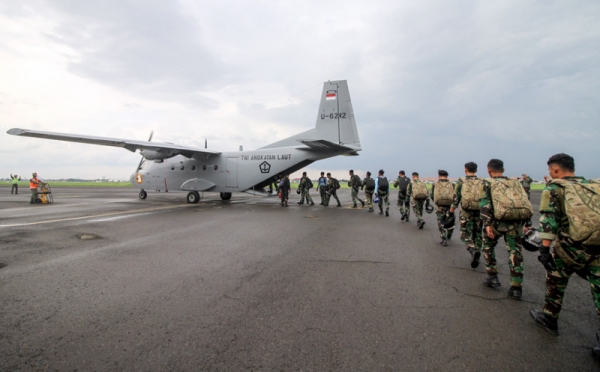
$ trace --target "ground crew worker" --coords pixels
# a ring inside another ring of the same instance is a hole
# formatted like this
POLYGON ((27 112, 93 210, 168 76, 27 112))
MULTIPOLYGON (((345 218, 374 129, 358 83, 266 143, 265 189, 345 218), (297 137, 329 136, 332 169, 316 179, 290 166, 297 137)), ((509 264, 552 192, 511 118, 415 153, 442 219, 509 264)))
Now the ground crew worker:
POLYGON ((30 200, 30 204, 34 204, 38 198, 38 194, 37 190, 38 186, 42 185, 46 184, 45 183, 39 180, 37 176, 37 173, 33 173, 32 176, 33 176, 30 180, 30 190, 32 194, 30 200))
POLYGON ((455 192, 450 212, 453 213, 460 203, 460 218, 461 240, 466 246, 467 251, 471 254, 471 268, 477 268, 481 254, 482 238, 482 228, 479 204, 482 182, 476 175, 477 169, 477 164, 473 162, 469 162, 465 164, 465 171, 466 177, 462 177, 458 180, 455 188, 455 192))
POLYGON ((526 192, 529 199, 530 199, 530 192, 531 184, 533 181, 531 177, 524 173, 522 176, 521 183, 526 192))
POLYGON ((363 208, 365 206, 365 202, 359 198, 358 197, 359 188, 362 186, 362 183, 359 176, 358 175, 354 175, 354 170, 349 170, 350 179, 348 184, 352 191, 351 191, 353 206, 352 208, 357 208, 357 201, 361 201, 360 202, 363 208))
POLYGON ((279 193, 279 184, 280 180, 278 176, 275 176, 270 179, 269 180, 269 185, 268 183, 269 189, 269 194, 272 194, 273 192, 273 186, 275 186, 275 189, 276 193, 279 193))
POLYGON ((10 177, 12 181, 11 193, 12 195, 14 191, 15 194, 18 194, 18 183, 21 179, 18 175, 14 175, 14 177, 11 173, 10 177))
POLYGON ((320 177, 318 180, 318 185, 317 187, 320 194, 321 200, 321 201, 320 205, 324 205, 325 200, 327 199, 327 193, 326 195, 328 179, 324 176, 324 172, 320 172, 320 177))
POLYGON ((383 216, 383 206, 385 203, 385 216, 389 218, 389 205, 390 207, 389 198, 389 182, 384 175, 384 170, 381 170, 378 172, 378 176, 375 180, 376 185, 375 188, 379 198, 379 202, 378 204, 380 212, 379 214, 383 216))
MULTIPOLYGON (((546 289, 543 310, 531 309, 530 314, 536 322, 542 325, 551 333, 558 335, 557 321, 561 310, 564 294, 570 278, 575 272, 589 281, 597 314, 600 318, 600 236, 596 233, 600 228, 600 184, 575 175, 575 163, 572 157, 563 153, 551 156, 547 162, 549 173, 552 179, 542 192, 540 204, 540 236, 542 240, 539 259, 546 269, 546 289), (582 203, 580 194, 586 195, 587 204, 582 203), (554 242, 554 249, 550 252, 551 243, 554 242), (564 202, 569 199, 569 206, 564 202), (577 223, 585 220, 585 224, 577 223)), ((592 352, 595 357, 600 357, 600 347, 593 347, 592 352)), ((600 342, 600 332, 595 335, 600 342)))
POLYGON ((523 188, 517 180, 509 179, 503 175, 504 171, 504 166, 502 161, 498 159, 491 159, 487 166, 490 178, 484 180, 480 203, 480 212, 484 227, 483 244, 483 252, 486 264, 486 269, 488 276, 483 282, 484 285, 493 288, 501 285, 498 279, 495 254, 495 248, 499 240, 503 236, 507 246, 511 286, 508 292, 510 298, 520 300, 522 296, 522 285, 524 269, 522 251, 523 234, 525 226, 531 226, 532 207, 523 188))
POLYGON ((408 186, 410 183, 410 179, 405 175, 405 171, 401 170, 397 179, 393 184, 394 187, 399 189, 397 204, 401 215, 401 220, 404 221, 409 222, 410 210, 410 202, 406 195, 408 186))
POLYGON ((436 213, 441 240, 440 244, 447 247, 447 240, 451 239, 453 233, 453 229, 449 230, 442 224, 442 218, 449 214, 454 195, 454 188, 452 183, 448 179, 448 172, 444 170, 438 170, 438 180, 432 185, 431 194, 431 198, 436 206, 436 213))
POLYGON ((364 189, 366 202, 368 206, 369 207, 368 212, 373 212, 373 197, 375 189, 375 180, 371 178, 371 172, 366 172, 366 176, 363 180, 361 189, 364 189))
POLYGON ((424 204, 428 199, 428 193, 427 188, 425 183, 419 179, 419 174, 416 172, 412 172, 412 180, 407 189, 407 194, 406 198, 412 201, 413 210, 417 219, 417 225, 419 229, 422 229, 425 224, 425 222, 422 217, 424 204))
POLYGON ((341 204, 339 199, 337 195, 337 187, 338 183, 337 179, 335 179, 331 177, 331 173, 327 173, 328 182, 327 187, 327 195, 326 200, 324 206, 328 206, 330 198, 333 196, 337 202, 337 207, 341 207, 341 204))
POLYGON ((297 203, 300 205, 304 204, 304 200, 306 197, 306 200, 307 204, 314 205, 314 203, 309 193, 310 188, 313 186, 312 182, 307 176, 307 172, 303 172, 302 177, 300 181, 299 187, 301 194, 301 200, 297 203))

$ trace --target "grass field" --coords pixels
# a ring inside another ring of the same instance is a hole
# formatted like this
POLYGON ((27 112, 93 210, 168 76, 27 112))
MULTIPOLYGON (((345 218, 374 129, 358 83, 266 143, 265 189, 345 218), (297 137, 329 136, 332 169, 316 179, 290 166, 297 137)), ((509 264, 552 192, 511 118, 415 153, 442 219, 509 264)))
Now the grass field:
MULTIPOLYGON (((129 182, 74 182, 65 182, 54 181, 48 182, 51 187, 133 187, 129 182)), ((29 188, 29 182, 25 182, 21 181, 19 184, 19 188, 29 188)), ((10 187, 12 183, 9 181, 0 182, 0 186, 5 186, 10 187)))

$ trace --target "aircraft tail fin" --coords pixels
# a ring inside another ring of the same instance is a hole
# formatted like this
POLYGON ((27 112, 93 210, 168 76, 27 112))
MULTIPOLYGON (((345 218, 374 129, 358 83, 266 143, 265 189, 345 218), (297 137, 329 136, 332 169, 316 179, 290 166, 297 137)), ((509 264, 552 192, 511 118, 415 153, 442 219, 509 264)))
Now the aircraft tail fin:
MULTIPOLYGON (((271 144, 262 148, 273 148, 298 145, 299 142, 304 144, 313 143, 316 141, 325 141, 343 147, 348 147, 350 151, 356 152, 361 150, 360 142, 351 101, 348 87, 346 79, 337 81, 329 81, 324 83, 315 127, 307 131, 271 144)), ((315 146, 309 146, 309 148, 315 149, 315 146)))

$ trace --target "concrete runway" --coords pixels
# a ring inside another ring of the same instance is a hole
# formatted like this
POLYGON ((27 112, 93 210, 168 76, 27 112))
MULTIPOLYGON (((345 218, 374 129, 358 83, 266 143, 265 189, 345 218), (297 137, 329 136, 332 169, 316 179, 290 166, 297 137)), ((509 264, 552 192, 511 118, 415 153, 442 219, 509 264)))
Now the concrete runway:
MULTIPOLYGON (((139 200, 135 189, 55 188, 53 205, 28 205, 29 190, 11 196, 8 188, 0 188, 0 263, 7 266, 0 269, 0 371, 32 370, 231 371, 249 370, 360 371, 524 371, 598 370, 600 366, 590 355, 598 325, 588 283, 575 276, 569 285, 559 325, 561 337, 552 336, 534 323, 528 312, 531 307, 541 308, 544 294, 544 271, 535 253, 525 252, 525 276, 522 302, 506 298, 509 285, 506 248, 500 242, 497 251, 502 288, 484 288, 485 266, 470 269, 470 256, 456 233, 448 247, 440 246, 434 214, 425 216, 425 229, 417 230, 414 221, 401 223, 393 191, 389 218, 361 209, 350 209, 349 189, 339 192, 345 208, 296 206, 297 195, 293 193, 289 209, 277 206, 278 199, 235 194, 230 202, 221 202, 217 195, 207 194, 199 205, 187 205, 184 193, 149 193, 147 200, 139 200), (84 234, 97 235, 97 239, 79 239, 84 234)), ((532 200, 537 211, 540 194, 535 192, 532 200)))

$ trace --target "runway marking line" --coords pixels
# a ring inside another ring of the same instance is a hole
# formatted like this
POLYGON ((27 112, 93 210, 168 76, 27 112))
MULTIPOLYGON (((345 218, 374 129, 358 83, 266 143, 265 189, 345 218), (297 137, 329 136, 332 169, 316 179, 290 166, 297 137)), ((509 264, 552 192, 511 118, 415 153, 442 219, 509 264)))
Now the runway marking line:
POLYGON ((73 217, 53 220, 49 220, 36 222, 15 224, 10 224, 0 225, 0 228, 8 227, 31 226, 51 223, 71 221, 88 219, 102 217, 120 215, 141 213, 148 212, 164 210, 184 208, 193 207, 198 205, 192 204, 186 204, 184 205, 172 206, 168 206, 153 208, 149 208, 132 211, 113 212, 95 215, 77 217, 73 217))

